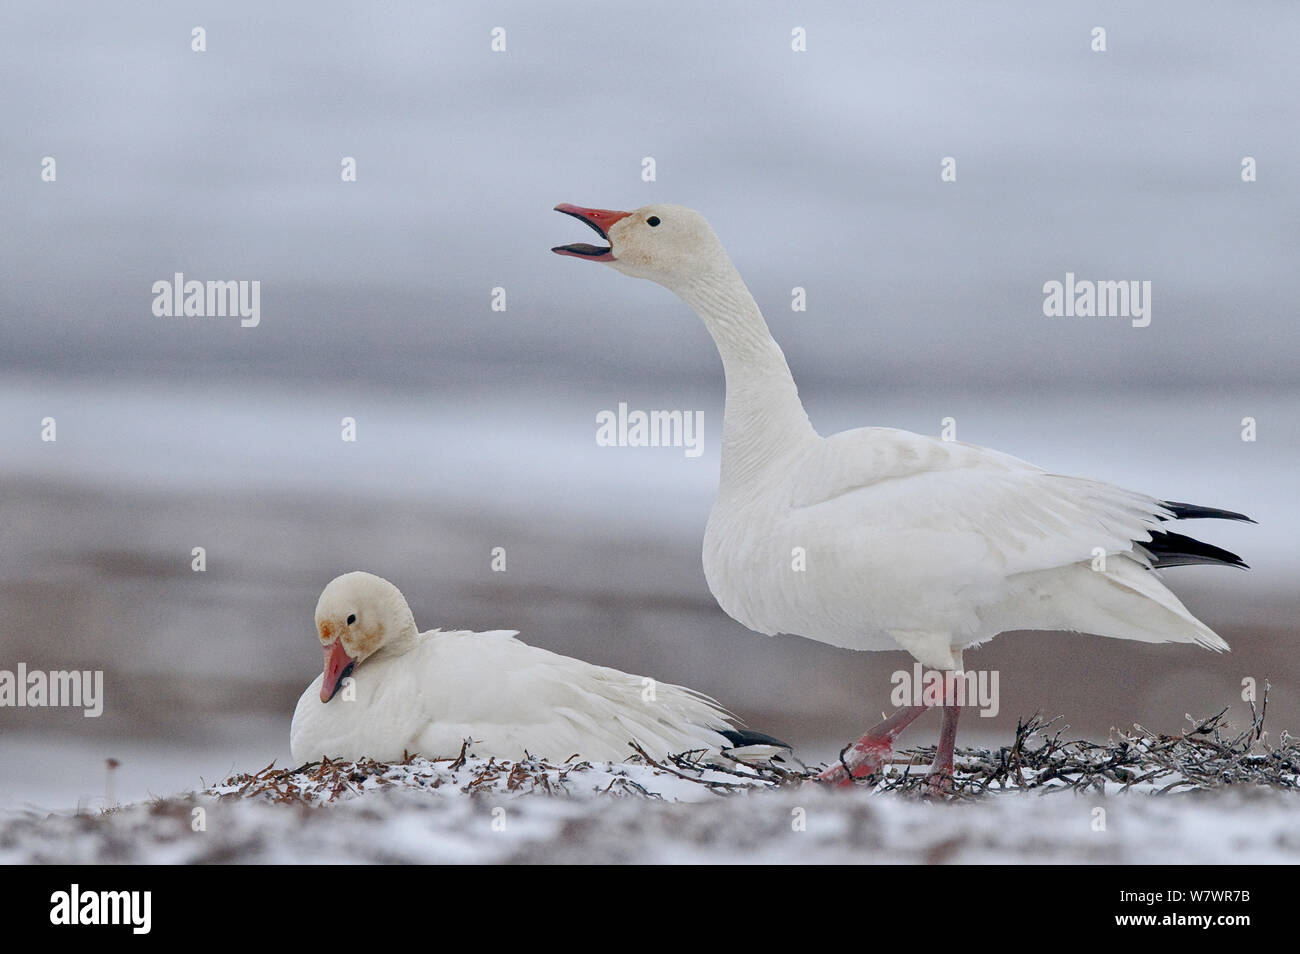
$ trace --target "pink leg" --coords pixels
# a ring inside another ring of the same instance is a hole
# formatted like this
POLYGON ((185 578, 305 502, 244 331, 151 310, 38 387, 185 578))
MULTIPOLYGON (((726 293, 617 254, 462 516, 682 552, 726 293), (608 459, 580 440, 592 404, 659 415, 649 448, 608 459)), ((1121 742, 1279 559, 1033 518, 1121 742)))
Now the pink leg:
POLYGON ((837 786, 851 785, 853 781, 879 773, 886 760, 892 756, 894 739, 912 722, 927 710, 927 706, 912 706, 902 708, 871 729, 860 739, 842 753, 839 764, 835 764, 819 776, 819 780, 837 786))
POLYGON ((942 791, 952 791, 953 764, 957 726, 961 707, 954 703, 943 707, 941 731, 934 762, 927 773, 927 780, 932 788, 942 791))

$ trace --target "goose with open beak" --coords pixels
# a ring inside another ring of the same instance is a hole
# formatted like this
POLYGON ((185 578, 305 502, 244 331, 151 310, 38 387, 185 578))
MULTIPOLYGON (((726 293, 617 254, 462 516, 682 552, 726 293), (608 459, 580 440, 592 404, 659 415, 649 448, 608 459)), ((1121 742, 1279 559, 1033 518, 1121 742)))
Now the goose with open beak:
MULTIPOLYGON (((1185 564, 1246 565, 1233 553, 1167 529, 1169 521, 1194 518, 1250 519, 1230 511, 1163 500, 1094 480, 1058 475, 994 450, 883 427, 866 427, 823 437, 811 426, 788 366, 754 299, 708 222, 698 212, 677 205, 650 205, 628 213, 560 205, 556 209, 585 221, 609 241, 609 247, 559 246, 555 252, 591 259, 668 288, 696 311, 718 347, 726 379, 720 486, 704 535, 704 576, 719 605, 738 622, 763 634, 792 634, 858 650, 905 650, 924 666, 945 672, 942 728, 931 778, 939 789, 950 787, 965 650, 1008 630, 1066 630, 1141 641, 1190 643, 1221 652, 1229 647, 1213 630, 1191 614, 1161 580, 1159 570, 1185 564), (802 566, 790 558, 797 551, 807 554, 802 566)), ((927 707, 906 707, 864 733, 821 778, 842 785, 878 773, 890 757, 895 737, 927 707)))

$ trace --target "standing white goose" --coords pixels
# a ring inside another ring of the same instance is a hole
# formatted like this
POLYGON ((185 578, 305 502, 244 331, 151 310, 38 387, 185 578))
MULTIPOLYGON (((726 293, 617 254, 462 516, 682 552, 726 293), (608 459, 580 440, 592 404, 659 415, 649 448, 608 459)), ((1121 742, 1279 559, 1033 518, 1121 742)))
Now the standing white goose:
MULTIPOLYGON (((1185 608, 1152 569, 1189 563, 1245 565, 1235 554, 1160 528, 1169 519, 1204 517, 1249 520, 1241 514, 1161 500, 1092 480, 1056 475, 1000 452, 887 428, 859 428, 823 438, 811 427, 786 361, 752 296, 708 223, 698 212, 674 205, 651 205, 630 213, 560 205, 555 208, 588 224, 610 243, 606 248, 580 243, 553 248, 559 254, 605 262, 627 275, 649 279, 673 291, 699 314, 718 347, 726 378, 720 485, 704 537, 703 562, 707 583, 724 612, 763 634, 789 633, 860 650, 907 649, 923 666, 954 673, 963 670, 962 650, 1010 629, 1067 630, 1149 642, 1186 642, 1226 651, 1227 644, 1185 608), (791 572, 795 546, 806 552, 806 571, 791 572), (1091 569, 1098 546, 1107 554, 1103 571, 1091 569)), ((864 734, 822 778, 842 784, 879 771, 897 734, 926 709, 917 705, 900 710, 864 734)), ((941 786, 950 779, 959 705, 946 703, 932 780, 941 786)))
POLYGON ((396 761, 406 753, 435 757, 456 755, 467 737, 474 739, 473 755, 517 760, 527 754, 561 760, 575 754, 591 760, 623 761, 633 753, 628 743, 635 740, 653 758, 701 750, 746 760, 788 756, 787 746, 767 736, 734 728, 731 716, 708 697, 677 685, 655 684, 651 693, 644 678, 525 645, 512 632, 418 631, 410 607, 396 586, 373 574, 357 571, 334 578, 321 593, 315 613, 317 634, 325 655, 323 671, 299 698, 291 726, 291 754, 300 764, 323 757, 396 761), (350 692, 337 696, 344 680, 355 673, 350 692))

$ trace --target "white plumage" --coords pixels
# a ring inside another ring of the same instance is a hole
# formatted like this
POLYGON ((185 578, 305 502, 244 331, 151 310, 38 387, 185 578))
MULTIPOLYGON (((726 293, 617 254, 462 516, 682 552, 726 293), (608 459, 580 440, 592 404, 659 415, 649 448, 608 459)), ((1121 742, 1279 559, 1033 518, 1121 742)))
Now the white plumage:
POLYGON ((629 213, 556 207, 597 227, 612 247, 564 246, 555 251, 602 261, 627 274, 664 284, 698 312, 717 345, 727 377, 719 492, 706 529, 702 559, 709 587, 722 608, 740 622, 764 634, 789 633, 863 651, 904 648, 929 667, 959 670, 962 650, 1010 629, 1075 630, 1151 642, 1192 642, 1223 651, 1225 642, 1189 613, 1157 577, 1143 544, 1174 512, 1157 499, 1097 481, 1056 475, 1000 452, 889 428, 867 427, 821 437, 808 420, 786 361, 748 290, 708 223, 697 212, 679 206, 653 205, 629 213), (796 570, 791 555, 801 551, 804 569, 796 570))
POLYGON ((864 428, 822 438, 802 427, 790 435, 779 458, 766 460, 759 480, 744 494, 736 485, 754 479, 724 468, 724 484, 709 519, 704 545, 704 568, 711 590, 728 614, 761 633, 795 633, 839 646, 863 650, 906 649, 927 667, 961 669, 961 651, 1009 629, 1075 630, 1151 642, 1194 642, 1221 651, 1227 643, 1191 615, 1153 573, 1149 556, 1140 548, 1172 513, 1158 500, 1095 481, 1056 475, 996 451, 885 428, 864 428), (796 546, 805 551, 806 570, 792 573, 790 555, 796 546))
MULTIPOLYGON (((753 298, 709 225, 696 211, 655 204, 630 213, 562 205, 556 209, 588 223, 611 243, 607 249, 579 243, 554 249, 558 253, 607 263, 623 273, 657 282, 677 294, 699 314, 719 350, 726 377, 720 484, 704 537, 703 566, 711 592, 728 615, 762 634, 789 633, 859 650, 903 649, 934 669, 962 670, 964 649, 1012 629, 1068 630, 1150 642, 1185 642, 1225 651, 1227 643, 1189 612, 1160 580, 1154 567, 1199 562, 1245 566, 1234 554, 1159 528, 1168 520, 1184 517, 1246 518, 1231 512, 1171 503, 1093 480, 1056 475, 1000 452, 887 428, 867 427, 822 437, 810 425, 786 361, 753 298)), ((899 731, 920 712, 915 707, 885 721, 859 740, 845 763, 822 776, 829 781, 845 781, 850 760, 877 772, 899 731)), ((936 769, 950 773, 958 706, 947 704, 936 769)))
POLYGON ((291 751, 298 763, 322 758, 398 760, 406 753, 435 757, 458 755, 464 739, 474 739, 471 754, 517 760, 527 754, 561 761, 575 754, 587 759, 621 761, 634 754, 628 742, 635 740, 654 758, 701 749, 716 752, 733 744, 722 732, 733 731, 729 715, 710 698, 680 686, 663 684, 526 645, 511 632, 417 631, 405 599, 393 584, 367 573, 355 572, 339 577, 325 587, 315 617, 328 667, 308 688, 297 703, 291 730, 291 751), (329 686, 321 701, 331 653, 345 652, 354 673, 352 688, 329 686))

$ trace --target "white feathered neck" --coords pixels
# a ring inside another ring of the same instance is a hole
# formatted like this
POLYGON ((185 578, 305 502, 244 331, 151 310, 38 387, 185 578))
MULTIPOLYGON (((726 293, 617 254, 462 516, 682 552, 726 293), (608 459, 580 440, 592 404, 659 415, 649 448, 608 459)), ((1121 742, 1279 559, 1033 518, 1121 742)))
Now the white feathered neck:
POLYGON ((716 344, 724 366, 726 385, 720 490, 723 494, 750 483, 758 471, 804 449, 807 442, 818 438, 804 408, 784 354, 772 336, 761 311, 733 263, 720 249, 710 268, 671 289, 697 312, 716 344))

